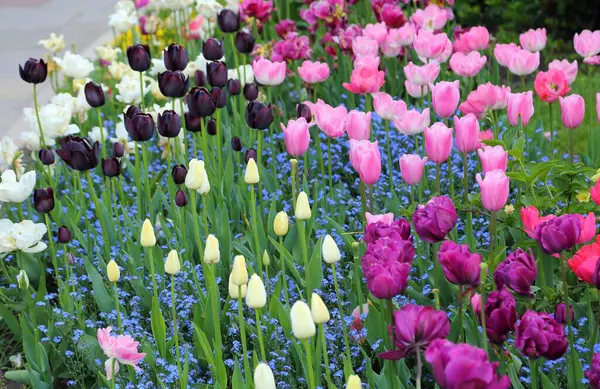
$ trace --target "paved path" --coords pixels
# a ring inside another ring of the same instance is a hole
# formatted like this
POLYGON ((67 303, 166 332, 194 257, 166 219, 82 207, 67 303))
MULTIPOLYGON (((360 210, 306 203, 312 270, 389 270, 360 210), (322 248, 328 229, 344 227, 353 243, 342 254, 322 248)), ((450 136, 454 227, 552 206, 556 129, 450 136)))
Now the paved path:
MULTIPOLYGON (((30 57, 40 58, 46 51, 36 43, 41 39, 46 39, 51 32, 63 34, 68 48, 74 43, 77 52, 93 56, 95 46, 102 40, 109 38, 108 17, 112 12, 116 0, 0 0, 0 56, 0 136, 9 135, 16 137, 25 128, 21 120, 22 108, 32 106, 32 86, 19 79, 18 64, 22 64, 30 57)), ((40 90, 40 100, 48 99, 52 96, 49 86, 40 90)))

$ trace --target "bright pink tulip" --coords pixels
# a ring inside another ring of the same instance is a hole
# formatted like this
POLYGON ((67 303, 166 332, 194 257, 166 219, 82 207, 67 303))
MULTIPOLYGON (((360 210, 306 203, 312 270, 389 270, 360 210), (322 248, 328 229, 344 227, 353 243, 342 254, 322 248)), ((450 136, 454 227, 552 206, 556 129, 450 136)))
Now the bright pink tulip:
POLYGON ((387 3, 382 6, 381 18, 388 28, 393 29, 401 27, 406 24, 406 18, 401 7, 397 5, 391 3, 387 3))
POLYGON ((380 222, 386 225, 391 225, 394 220, 394 214, 392 213, 388 213, 384 214, 374 215, 368 212, 365 213, 366 221, 367 225, 375 223, 380 222))
POLYGON ((542 101, 551 103, 560 97, 565 96, 570 90, 569 84, 565 74, 562 70, 556 69, 550 69, 546 72, 539 71, 534 82, 534 87, 536 92, 542 101))
POLYGON ((576 244, 581 244, 586 243, 592 240, 596 235, 596 220, 594 212, 590 212, 587 216, 583 216, 578 214, 577 215, 580 220, 581 224, 581 232, 579 237, 576 244))
POLYGON ((540 56, 539 52, 532 53, 526 50, 522 49, 517 52, 513 53, 508 63, 508 68, 510 72, 516 75, 521 76, 527 75, 532 73, 539 67, 540 61, 540 56))
POLYGON ((273 1, 269 0, 242 0, 239 5, 239 9, 243 20, 247 20, 249 18, 254 18, 258 19, 262 24, 269 19, 271 15, 274 8, 273 5, 273 1))
POLYGON ((505 172, 507 168, 508 158, 508 153, 504 150, 502 146, 498 145, 493 147, 489 146, 485 146, 477 151, 480 158, 483 172, 486 174, 494 170, 501 170, 505 172))
POLYGON ((252 62, 252 67, 256 81, 263 85, 273 86, 281 84, 285 78, 287 66, 286 67, 286 62, 273 62, 269 60, 264 58, 260 58, 252 62))
POLYGON ((401 117, 407 110, 407 106, 405 102, 401 100, 397 101, 393 100, 392 96, 384 92, 379 92, 374 94, 373 95, 373 101, 375 110, 380 117, 385 120, 393 120, 397 117, 401 117))
POLYGON ((490 35, 488 29, 482 26, 476 26, 464 30, 459 33, 457 37, 455 34, 455 40, 453 46, 454 51, 457 52, 468 53, 472 51, 480 51, 485 50, 489 47, 490 35))
POLYGON ((483 180, 479 172, 476 176, 476 180, 480 186, 482 203, 484 208, 487 210, 495 212, 501 210, 505 205, 507 201, 509 193, 509 180, 504 171, 500 169, 496 169, 485 173, 485 177, 483 180))
POLYGON ((507 112, 508 120, 512 126, 519 126, 519 117, 523 126, 527 126, 534 113, 533 92, 528 90, 527 92, 517 93, 511 93, 508 95, 507 112))
POLYGON ((318 127, 331 138, 337 138, 343 135, 345 131, 345 123, 347 115, 347 109, 343 106, 341 106, 334 108, 320 100, 319 101, 312 110, 312 112, 318 127))
POLYGON ((592 31, 586 29, 579 34, 576 33, 574 36, 574 47, 576 52, 582 57, 587 58, 595 56, 600 53, 600 30, 592 31))
POLYGON ((585 114, 585 102, 581 95, 573 94, 566 97, 559 97, 560 104, 561 108, 561 114, 562 122, 565 127, 570 129, 574 129, 578 127, 582 122, 584 118, 585 114))
POLYGON ((376 41, 378 45, 381 45, 385 40, 387 36, 387 28, 385 23, 379 23, 375 24, 367 24, 363 29, 363 36, 371 39, 376 41))
POLYGON ((441 30, 444 26, 448 20, 448 16, 447 12, 443 9, 434 4, 430 4, 424 9, 417 9, 411 18, 411 21, 422 29, 435 31, 436 30, 441 30))
POLYGON ((419 86, 432 84, 438 76, 440 71, 440 66, 436 63, 431 63, 420 66, 415 65, 411 60, 403 69, 406 79, 414 85, 419 85, 419 86))
POLYGON ((362 66, 363 67, 354 68, 352 72, 350 83, 343 83, 343 87, 352 93, 357 94, 375 93, 378 92, 385 82, 385 73, 374 67, 362 66))
POLYGON ((410 96, 414 98, 419 98, 427 95, 429 91, 429 90, 428 86, 422 86, 414 84, 407 80, 405 80, 404 86, 410 96))
POLYGON ((440 122, 436 122, 431 127, 425 128, 424 132, 425 136, 425 149, 429 160, 437 164, 440 164, 447 160, 451 152, 452 146, 452 129, 447 127, 446 125, 440 122))
POLYGON ((520 47, 514 43, 510 43, 508 44, 496 44, 493 52, 495 58, 499 65, 504 67, 508 67, 511 59, 520 49, 520 47))
POLYGON ((402 32, 398 29, 390 29, 387 34, 386 38, 381 44, 381 50, 384 56, 390 58, 396 57, 401 54, 403 50, 403 46, 400 39, 402 32))
POLYGON ((428 159, 427 157, 422 158, 418 155, 414 154, 405 154, 400 157, 399 162, 401 173, 402 179, 409 185, 417 185, 421 180, 424 168, 425 165, 428 159))
POLYGON ((449 39, 445 33, 435 34, 428 30, 422 29, 417 32, 412 45, 419 56, 426 59, 435 59, 440 56, 446 47, 447 40, 449 39))
POLYGON ((370 38, 362 36, 357 36, 352 42, 352 51, 356 57, 369 56, 378 56, 378 51, 379 47, 378 42, 370 38))
POLYGON ((562 70, 566 77, 569 85, 575 81, 578 71, 578 63, 576 60, 571 63, 566 59, 561 60, 554 60, 549 63, 548 68, 551 69, 555 69, 562 70))
POLYGON ((454 115, 454 124, 456 135, 456 146, 459 151, 466 154, 475 151, 481 147, 480 138, 479 140, 480 129, 478 120, 476 116, 472 114, 468 114, 460 118, 454 115))
POLYGON ((407 23, 398 29, 398 33, 397 40, 398 38, 398 43, 404 46, 408 46, 412 44, 414 40, 415 32, 414 28, 413 28, 412 24, 408 23, 407 23))
POLYGON ((539 214, 539 210, 534 206, 529 206, 521 208, 521 220, 523 228, 529 237, 535 239, 535 231, 538 225, 543 222, 549 220, 556 218, 556 216, 551 214, 546 216, 540 217, 539 214))
POLYGON ((489 110, 497 110, 506 108, 507 104, 508 96, 510 92, 510 87, 504 86, 496 86, 488 82, 488 83, 478 86, 476 90, 471 92, 468 96, 466 101, 462 102, 459 108, 464 114, 471 113, 475 114, 480 119, 484 117, 489 110))
POLYGON ((546 28, 542 28, 538 29, 531 29, 526 32, 521 34, 519 38, 520 43, 522 47, 526 50, 530 52, 538 52, 544 49, 547 41, 546 32, 546 28))
POLYGON ((370 134, 371 120, 371 112, 366 113, 355 110, 353 110, 348 113, 346 120, 346 131, 350 139, 358 140, 362 140, 369 139, 370 134))
POLYGON ((457 52, 452 55, 450 59, 450 68, 458 75, 464 77, 473 77, 478 74, 485 65, 487 60, 487 56, 482 56, 479 52, 475 51, 466 54, 457 52))
POLYGON ((598 180, 590 189, 590 194, 593 201, 596 205, 600 205, 600 180, 598 180))
POLYGON ((293 156, 298 157, 304 154, 309 147, 310 139, 310 134, 307 121, 303 116, 297 119, 288 121, 287 127, 281 122, 280 125, 283 131, 287 152, 293 156))
POLYGON ((494 139, 494 134, 492 130, 490 129, 488 130, 480 131, 479 135, 478 133, 478 138, 480 142, 480 144, 479 148, 482 148, 486 145, 483 143, 481 143, 482 141, 494 139))
POLYGON ((128 335, 111 336, 112 327, 108 327, 103 329, 98 328, 97 335, 97 339, 100 346, 104 353, 108 358, 105 363, 105 367, 107 379, 110 380, 119 372, 119 363, 132 366, 137 369, 139 369, 137 365, 146 355, 146 353, 138 353, 137 349, 140 342, 135 341, 128 335))
POLYGON ((316 61, 315 62, 309 61, 304 61, 300 67, 298 67, 298 72, 301 79, 306 82, 311 84, 315 83, 319 83, 325 81, 329 77, 330 73, 330 69, 328 64, 316 61))
POLYGON ((443 81, 435 84, 430 84, 432 95, 433 108, 437 115, 444 118, 448 118, 454 114, 457 108, 460 99, 459 80, 456 80, 452 82, 443 81))
POLYGON ((414 110, 407 110, 399 119, 398 117, 394 118, 394 124, 399 131, 400 132, 406 135, 415 135, 420 133, 424 131, 426 127, 428 127, 430 123, 430 111, 428 107, 421 112, 414 110))
POLYGON ((368 140, 358 140, 350 139, 350 161, 352 166, 359 174, 360 178, 365 184, 372 185, 377 182, 381 174, 381 158, 377 141, 371 142, 368 140))

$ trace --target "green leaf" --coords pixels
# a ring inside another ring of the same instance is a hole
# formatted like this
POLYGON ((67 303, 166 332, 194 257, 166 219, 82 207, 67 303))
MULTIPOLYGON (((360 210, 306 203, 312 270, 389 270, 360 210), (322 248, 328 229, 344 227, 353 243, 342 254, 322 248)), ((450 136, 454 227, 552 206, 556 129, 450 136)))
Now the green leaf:
POLYGON ((523 385, 521 384, 519 376, 516 370, 515 371, 515 366, 511 364, 509 367, 508 372, 509 377, 513 386, 513 389, 524 389, 523 385))
POLYGON ((84 263, 87 273, 90 278, 92 282, 93 291, 93 295, 96 302, 101 311, 107 313, 112 312, 114 308, 114 302, 105 287, 102 277, 96 268, 92 265, 88 259, 84 257, 84 263))
POLYGON ((310 284, 310 290, 320 289, 323 277, 323 271, 322 267, 323 263, 321 259, 321 251, 322 239, 320 239, 314 247, 309 263, 309 270, 311 286, 310 284))
POLYGON ((162 358, 166 358, 167 351, 166 342, 166 327, 165 322, 159 303, 158 299, 155 295, 152 300, 151 323, 151 329, 157 345, 159 353, 162 358))
POLYGON ((0 316, 5 323, 14 335, 16 340, 20 341, 21 337, 21 329, 18 321, 14 315, 5 305, 0 303, 0 316))
POLYGON ((8 371, 4 373, 4 377, 9 380, 23 384, 31 385, 31 379, 27 370, 15 370, 13 371, 8 371))
POLYGON ((541 378, 542 388, 545 389, 557 389, 556 385, 552 382, 552 380, 548 377, 541 371, 539 373, 541 378))

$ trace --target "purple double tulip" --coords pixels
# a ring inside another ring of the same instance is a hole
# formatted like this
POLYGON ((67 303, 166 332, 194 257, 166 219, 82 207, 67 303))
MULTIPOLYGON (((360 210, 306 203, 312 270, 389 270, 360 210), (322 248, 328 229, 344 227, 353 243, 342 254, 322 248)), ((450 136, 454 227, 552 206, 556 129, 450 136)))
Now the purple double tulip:
POLYGON ((589 384, 592 389, 600 389, 600 353, 595 353, 588 369, 585 374, 585 377, 589 380, 589 384))
MULTIPOLYGON (((568 323, 566 306, 564 303, 560 303, 556 305, 555 310, 554 317, 559 323, 564 325, 568 323)), ((572 307, 570 304, 569 308, 570 318, 571 322, 575 321, 574 312, 572 307)))
POLYGON ((538 272, 536 262, 531 249, 527 252, 519 248, 507 256, 507 258, 499 264, 494 274, 494 280, 497 288, 501 289, 504 285, 511 289, 516 293, 521 295, 528 296, 531 294, 531 287, 537 277, 538 272))
POLYGON ((468 245, 461 245, 451 241, 444 241, 438 253, 438 259, 442 267, 445 276, 449 282, 458 285, 462 285, 477 286, 480 281, 480 265, 482 261, 481 255, 477 253, 471 253, 468 249, 468 245))
POLYGON ((544 312, 528 311, 522 316, 516 332, 515 339, 515 345, 522 353, 530 358, 535 358, 544 357, 551 360, 555 360, 561 357, 566 351, 568 343, 563 326, 548 314, 544 312))
POLYGON ((362 258, 362 270, 367 282, 367 287, 374 296, 381 299, 390 299, 395 296, 401 294, 407 287, 411 264, 414 257, 414 248, 411 241, 405 240, 397 240, 390 238, 382 238, 368 245, 367 249, 362 258))
POLYGON ((365 229, 364 240, 367 244, 373 243, 379 239, 388 237, 397 240, 408 240, 412 241, 410 223, 406 220, 402 218, 398 218, 389 225, 381 222, 367 224, 365 229))
POLYGON ((566 214, 559 217, 544 221, 536 227, 535 233, 535 237, 543 251, 547 254, 558 254, 564 251, 569 250, 577 244, 582 228, 580 218, 574 214, 566 214))
POLYGON ((508 333, 515 329, 517 319, 516 302, 514 296, 505 288, 491 292, 488 296, 485 302, 485 313, 486 333, 491 342, 495 344, 500 345, 504 343, 508 337, 508 333))
POLYGON ((412 216, 412 220, 415 226, 416 231, 423 240, 430 243, 435 243, 444 239, 453 228, 457 221, 457 213, 454 205, 451 199, 445 196, 433 197, 426 205, 419 205, 412 216))

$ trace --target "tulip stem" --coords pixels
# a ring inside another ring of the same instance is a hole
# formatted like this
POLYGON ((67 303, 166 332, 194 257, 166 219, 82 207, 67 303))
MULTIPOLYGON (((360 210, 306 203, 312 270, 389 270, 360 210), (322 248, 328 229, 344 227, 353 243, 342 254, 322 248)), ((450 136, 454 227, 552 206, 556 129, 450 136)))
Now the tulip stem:
POLYGON ((570 141, 569 140, 570 146, 570 163, 573 164, 574 162, 574 129, 568 129, 569 133, 569 137, 570 141))
POLYGON ((463 285, 459 285, 458 288, 458 294, 457 298, 458 308, 458 321, 459 325, 458 342, 459 342, 463 339, 464 335, 463 318, 463 285))
POLYGON ((250 385, 252 381, 250 374, 251 372, 247 352, 248 354, 247 347, 246 334, 245 329, 243 309, 242 296, 242 286, 238 284, 238 300, 237 298, 238 306, 238 312, 239 324, 242 344, 243 354, 244 352, 243 359, 244 369, 246 381, 246 385, 250 385))
MULTIPOLYGON (((463 153, 463 174, 464 194, 463 205, 470 205, 469 198, 468 199, 469 189, 468 164, 468 157, 467 153, 463 153)), ((466 236, 469 249, 473 249, 475 246, 472 230, 472 213, 469 209, 467 212, 467 222, 465 228, 466 232, 466 236)))
MULTIPOLYGON (((539 385, 538 384, 538 382, 537 359, 533 358, 529 358, 530 366, 530 371, 531 389, 538 389, 539 385)), ((566 315, 569 316, 571 315, 566 315)))
POLYGON ((37 84, 33 84, 33 96, 35 112, 40 134, 41 147, 44 148, 45 146, 45 141, 43 132, 42 125, 39 113, 39 108, 37 96, 37 84))
POLYGON ((157 288, 157 284, 155 275, 154 262, 152 247, 147 247, 146 250, 150 266, 151 275, 153 287, 153 292, 155 297, 158 298, 157 288))
POLYGON ((51 258, 55 274, 56 279, 60 282, 59 272, 58 271, 57 258, 56 251, 54 246, 54 242, 52 238, 52 232, 49 218, 48 213, 44 213, 45 222, 49 239, 48 238, 49 243, 51 258))
POLYGON ((255 249, 256 261, 258 272, 261 278, 263 277, 262 270, 262 263, 261 259, 260 246, 258 234, 257 223, 256 200, 255 188, 254 185, 250 185, 250 202, 251 222, 252 234, 254 238, 255 249))
POLYGON ((358 252, 359 254, 359 245, 354 243, 353 248, 354 266, 355 268, 354 279, 355 277, 357 295, 359 306, 359 312, 361 316, 363 313, 363 302, 362 281, 361 283, 362 274, 360 266, 360 262, 358 252))
POLYGON ((497 214, 496 210, 491 212, 490 227, 490 232, 489 255, 488 262, 492 269, 496 268, 495 267, 495 254, 494 249, 495 251, 496 235, 496 222, 497 214))
POLYGON ((118 291, 116 283, 113 283, 113 290, 115 306, 117 314, 117 321, 119 333, 122 334, 123 332, 123 328, 121 319, 120 308, 120 303, 118 297, 118 291))
MULTIPOLYGON (((136 186, 138 191, 142 191, 141 176, 142 164, 140 159, 139 152, 139 142, 136 142, 134 146, 135 170, 135 180, 136 186)), ((136 196, 137 209, 138 215, 142 215, 142 211, 141 196, 139 192, 138 192, 136 196)), ((122 198, 122 201, 125 201, 125 198, 122 198)))
MULTIPOLYGON (((259 173, 259 177, 261 171, 265 172, 264 171, 262 164, 263 163, 262 159, 263 137, 263 130, 258 130, 257 139, 257 159, 256 161, 257 165, 257 169, 259 173)), ((262 180, 259 180, 258 185, 258 198, 260 206, 261 215, 264 211, 263 200, 263 190, 262 180)), ((262 278, 262 272, 261 275, 262 278)), ((260 253, 259 254, 260 257, 260 253)))
POLYGON ((315 381, 314 374, 312 366, 312 357, 310 344, 308 339, 307 339, 303 341, 305 348, 306 351, 307 365, 308 381, 309 385, 308 385, 310 389, 315 389, 315 381))
POLYGON ((323 359, 325 367, 325 371, 326 381, 329 387, 333 386, 332 385, 331 374, 329 364, 329 359, 327 351, 327 344, 325 336, 324 325, 325 324, 320 324, 318 325, 319 329, 319 336, 321 340, 323 356, 323 359))
POLYGON ((361 179, 360 186, 361 199, 362 213, 361 218, 363 221, 363 228, 366 224, 366 214, 367 210, 366 189, 365 184, 361 179))
POLYGON ((182 389, 186 389, 183 386, 180 353, 179 338, 178 334, 177 321, 177 313, 175 301, 175 279, 174 275, 171 275, 171 301, 172 307, 173 323, 174 339, 176 351, 176 362, 180 384, 182 389))
POLYGON ((259 343, 262 361, 267 364, 267 358, 264 344, 262 328, 261 319, 261 315, 260 308, 257 308, 256 310, 255 308, 256 325, 259 343))
MULTIPOLYGON (((102 218, 100 214, 100 210, 99 201, 95 191, 91 177, 89 169, 86 173, 86 177, 88 184, 88 190, 90 191, 92 199, 94 204, 95 210, 95 214, 97 218, 100 223, 101 228, 105 238, 104 246, 103 244, 105 258, 110 258, 109 247, 110 243, 108 237, 109 237, 108 230, 105 226, 102 218)), ((88 229, 87 233, 91 235, 92 231, 88 229)))
POLYGON ((297 165, 297 160, 293 159, 291 161, 290 159, 291 166, 290 177, 291 175, 292 193, 292 208, 295 212, 296 207, 297 191, 296 185, 297 165))
POLYGON ((567 372, 571 371, 571 365, 573 358, 573 349, 575 345, 573 338, 573 332, 572 321, 571 319, 569 298, 568 283, 566 265, 566 259, 561 258, 561 267, 565 304, 565 308, 567 323, 567 328, 570 352, 567 358, 567 372))
MULTIPOLYGON (((187 125, 185 119, 185 114, 183 102, 183 98, 179 99, 181 114, 181 120, 184 132, 184 141, 185 149, 183 154, 185 155, 185 161, 189 161, 189 145, 187 129, 187 125)), ((175 140, 176 147, 179 148, 179 144, 177 140, 175 140)), ((174 101, 173 99, 173 103, 174 105, 174 101)), ((177 158, 174 159, 177 160, 177 158)))
POLYGON ((351 359, 350 348, 347 328, 347 324, 345 321, 345 314, 341 303, 342 297, 340 293, 335 264, 332 263, 330 266, 333 274, 334 286, 336 294, 336 299, 340 316, 342 330, 343 332, 345 349, 346 353, 346 357, 350 363, 351 359))
POLYGON ((422 368, 421 352, 419 348, 417 346, 416 352, 417 366, 416 385, 416 389, 421 389, 422 368))
POLYGON ((373 199, 374 191, 374 187, 375 186, 371 185, 369 187, 369 207, 370 213, 374 214, 374 203, 373 199))
POLYGON ((141 95, 140 96, 141 101, 140 102, 140 108, 143 112, 144 104, 144 93, 143 76, 143 72, 139 72, 140 91, 141 95))
POLYGON ((331 147, 331 139, 328 135, 327 139, 328 157, 328 167, 329 185, 329 189, 328 187, 330 194, 333 190, 332 171, 331 147))
POLYGON ((219 168, 223 168, 224 170, 224 167, 222 163, 222 143, 221 136, 222 138, 221 127, 221 109, 217 109, 216 116, 216 121, 217 131, 216 135, 217 151, 218 164, 219 168))
POLYGON ((389 189, 392 193, 396 191, 395 190, 393 180, 393 168, 391 154, 390 143, 391 143, 389 135, 389 120, 385 120, 386 143, 387 159, 388 171, 389 189))
POLYGON ((297 220, 298 236, 301 251, 303 260, 305 277, 306 285, 306 299, 309 304, 311 299, 312 292, 312 288, 310 276, 310 271, 307 252, 305 230, 305 220, 297 220))
POLYGON ((548 111, 549 115, 549 141, 552 153, 553 158, 555 154, 553 144, 552 146, 553 132, 553 119, 552 104, 550 101, 548 105, 549 107, 548 111))
POLYGON ((286 272, 285 262, 285 258, 283 254, 283 237, 279 235, 279 244, 280 262, 282 277, 283 288, 285 297, 286 308, 289 310, 289 295, 287 283, 286 272))
POLYGON ((488 352, 488 342, 486 326, 485 310, 486 292, 485 288, 487 273, 487 266, 481 266, 480 275, 480 284, 481 306, 480 318, 481 322, 483 335, 483 347, 487 356, 488 352))
POLYGON ((148 152, 148 148, 146 142, 142 142, 142 154, 143 164, 146 170, 145 179, 147 205, 149 217, 152 221, 152 209, 150 188, 149 173, 149 168, 147 152, 148 152))
POLYGON ((441 195, 440 176, 441 165, 440 164, 436 164, 436 193, 439 195, 441 195))
MULTIPOLYGON (((388 361, 390 385, 391 388, 394 389, 396 388, 396 374, 395 364, 393 360, 388 361)), ((394 305, 392 299, 386 299, 386 304, 389 317, 389 321, 391 328, 394 328, 394 320, 395 322, 394 313, 394 305)), ((395 331, 391 331, 390 350, 395 349, 396 340, 395 331)), ((382 304, 382 314, 384 308, 382 304)), ((385 327, 384 330, 388 330, 385 327)))
POLYGON ((100 131, 100 141, 102 153, 102 157, 106 159, 106 154, 104 132, 103 120, 102 119, 100 107, 97 107, 96 110, 98 118, 98 122, 100 131))

